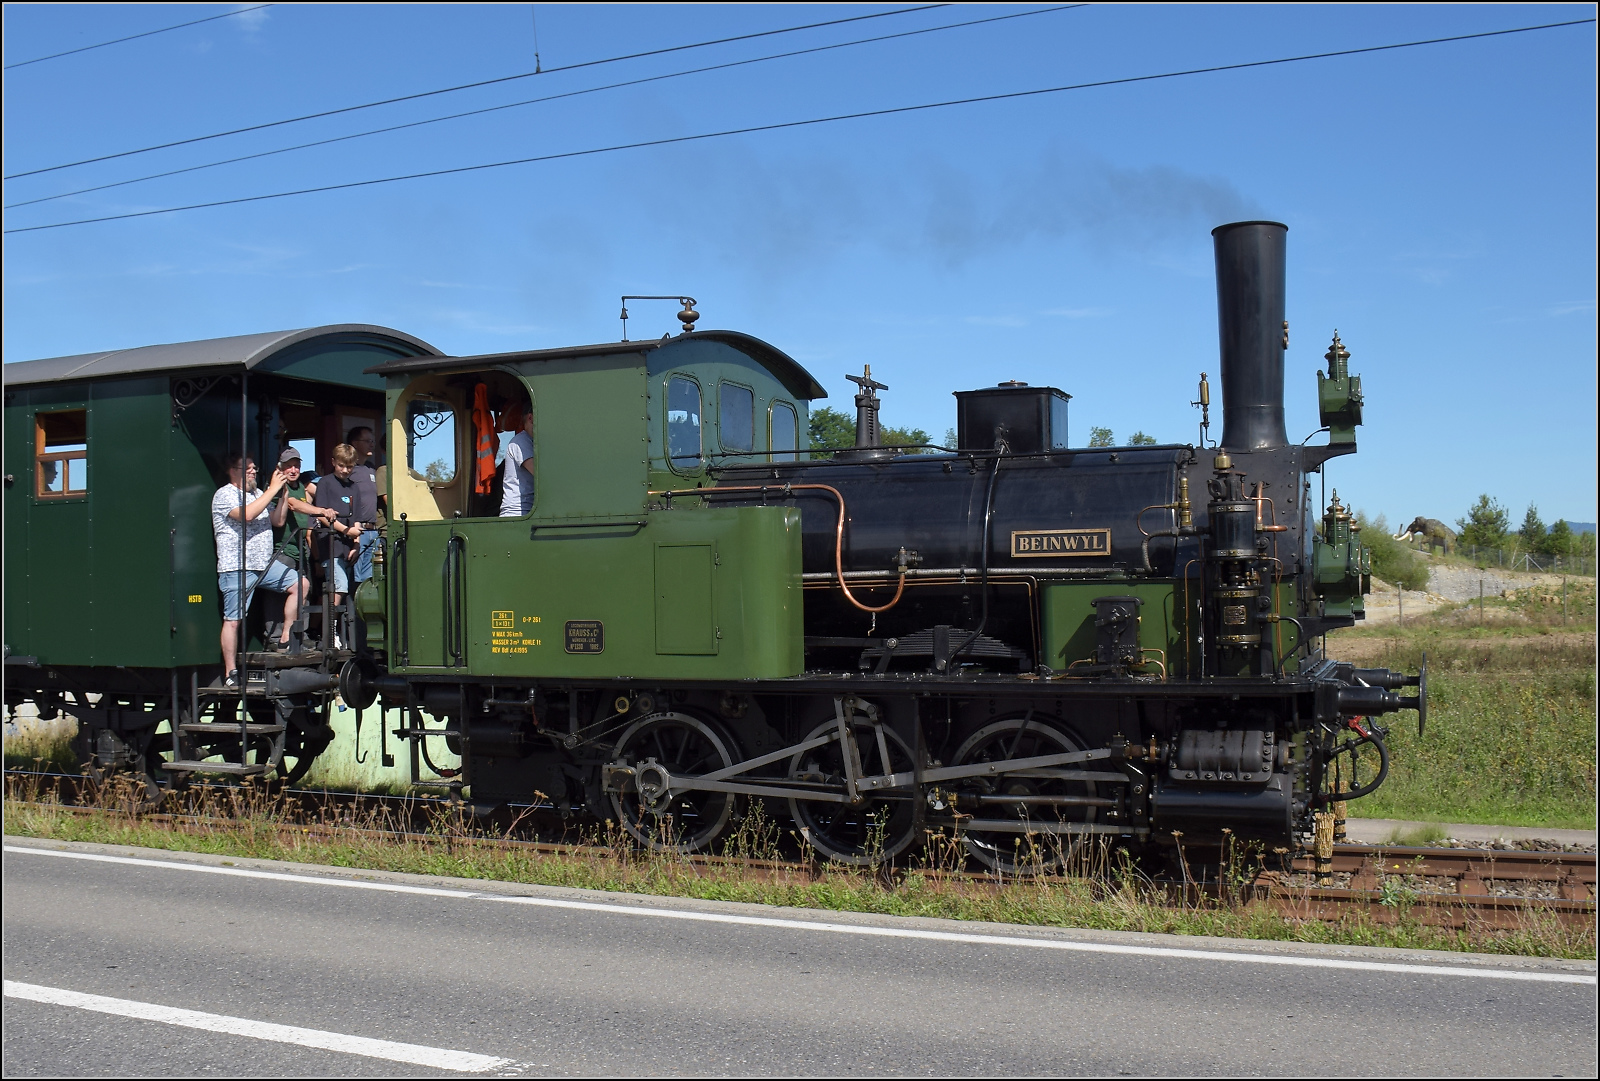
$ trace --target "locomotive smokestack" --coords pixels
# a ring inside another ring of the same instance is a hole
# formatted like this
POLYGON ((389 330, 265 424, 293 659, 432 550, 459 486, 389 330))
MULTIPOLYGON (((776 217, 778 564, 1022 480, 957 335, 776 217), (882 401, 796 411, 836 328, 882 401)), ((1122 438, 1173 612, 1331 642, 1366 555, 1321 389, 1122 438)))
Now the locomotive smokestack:
POLYGON ((1226 224, 1214 229, 1224 421, 1222 446, 1244 451, 1287 445, 1284 412, 1284 353, 1289 338, 1285 316, 1285 242, 1287 226, 1277 222, 1255 221, 1226 224))

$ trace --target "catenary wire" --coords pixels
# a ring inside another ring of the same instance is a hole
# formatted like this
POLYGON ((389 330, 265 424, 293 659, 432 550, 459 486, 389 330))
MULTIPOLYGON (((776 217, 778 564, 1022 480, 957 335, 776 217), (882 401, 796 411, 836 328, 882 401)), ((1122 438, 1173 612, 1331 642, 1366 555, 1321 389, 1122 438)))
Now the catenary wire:
POLYGON ((746 34, 553 67, 542 71, 527 72, 411 94, 208 134, 7 175, 0 178, 8 180, 240 134, 392 104, 545 75, 717 45, 897 15, 915 13, 950 6, 946 3, 925 5, 746 34))
POLYGON ((172 170, 7 204, 2 209, 11 209, 207 169, 299 150, 525 106, 687 76, 734 68, 773 60, 796 57, 854 46, 922 35, 947 30, 1087 7, 1086 2, 1038 9, 819 46, 640 78, 488 107, 313 141, 172 170))
POLYGON ((163 33, 170 31, 268 8, 275 5, 270 2, 232 11, 104 42, 77 48, 58 53, 5 65, 3 70, 10 70, 62 57, 163 33))
POLYGON ((926 103, 672 137, 415 173, 251 196, 4 230, 7 235, 246 203, 513 166, 596 155, 604 153, 700 141, 723 137, 803 127, 835 122, 910 113, 960 105, 986 103, 1086 89, 1356 55, 1595 23, 1592 18, 1460 35, 1199 68, 926 103))

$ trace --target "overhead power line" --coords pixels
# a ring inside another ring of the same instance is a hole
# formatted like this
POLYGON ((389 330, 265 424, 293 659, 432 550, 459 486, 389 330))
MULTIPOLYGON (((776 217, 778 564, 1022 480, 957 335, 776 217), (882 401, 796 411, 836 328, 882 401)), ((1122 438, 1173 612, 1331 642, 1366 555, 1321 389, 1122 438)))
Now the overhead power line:
POLYGON ((873 110, 672 137, 465 166, 281 192, 5 230, 6 235, 246 203, 507 167, 726 137, 931 110, 961 105, 988 103, 1087 89, 1365 54, 1595 23, 1596 19, 1590 18, 1476 33, 1167 72, 873 110))
POLYGON ((740 35, 571 64, 421 92, 223 131, 6 175, 2 179, 13 179, 255 131, 377 107, 544 75, 688 50, 825 27, 930 10, 950 6, 946 2, 875 13, 740 35))
POLYGON ((525 106, 676 78, 840 49, 870 43, 875 43, 1043 14, 1079 9, 1090 5, 1079 3, 1039 9, 853 40, 640 78, 493 106, 298 144, 143 176, 7 204, 2 209, 12 209, 133 184, 350 140, 525 106))
POLYGON ((5 65, 3 70, 9 70, 58 58, 167 32, 174 30, 264 9, 275 5, 271 3, 264 3, 241 9, 125 37, 11 64, 5 65))

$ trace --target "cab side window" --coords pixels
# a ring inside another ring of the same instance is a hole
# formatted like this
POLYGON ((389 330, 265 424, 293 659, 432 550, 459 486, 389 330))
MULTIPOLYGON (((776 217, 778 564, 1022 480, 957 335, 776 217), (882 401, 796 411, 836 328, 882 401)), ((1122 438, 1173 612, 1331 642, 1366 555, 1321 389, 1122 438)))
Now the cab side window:
POLYGON ((407 413, 407 464, 412 474, 434 486, 450 484, 457 474, 457 447, 454 410, 448 402, 416 398, 410 403, 407 413))
POLYGON ((693 469, 698 466, 702 453, 701 393, 697 383, 685 377, 673 376, 668 379, 666 404, 668 453, 672 466, 678 469, 693 469))
POLYGON ((797 460, 798 438, 797 412, 792 404, 780 401, 773 401, 770 412, 770 442, 771 460, 775 462, 787 462, 797 460))
POLYGON ((60 499, 85 496, 87 492, 87 410, 36 413, 36 496, 41 499, 60 499))
POLYGON ((749 452, 754 450, 754 395, 752 390, 735 384, 723 383, 719 387, 720 409, 720 435, 721 449, 726 452, 737 451, 749 452))

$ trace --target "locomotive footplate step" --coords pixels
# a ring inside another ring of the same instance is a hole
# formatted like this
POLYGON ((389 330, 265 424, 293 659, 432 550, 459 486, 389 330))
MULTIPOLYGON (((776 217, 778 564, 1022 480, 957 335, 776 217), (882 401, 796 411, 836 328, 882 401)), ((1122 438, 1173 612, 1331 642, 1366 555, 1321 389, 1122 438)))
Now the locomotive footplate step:
POLYGON ((313 667, 321 664, 325 655, 321 650, 296 653, 258 652, 246 652, 245 657, 246 666, 251 670, 292 668, 297 667, 313 667))
MULTIPOLYGON (((202 696, 216 696, 238 698, 241 690, 237 687, 226 687, 219 681, 198 688, 198 694, 202 696)), ((265 684, 252 678, 245 689, 245 694, 252 698, 267 697, 267 692, 265 684)))
POLYGON ((245 764, 184 760, 161 763, 160 768, 170 772, 206 772, 242 776, 251 776, 264 774, 269 767, 263 764, 245 764))
MULTIPOLYGON (((212 723, 206 722, 180 723, 180 730, 186 733, 216 733, 223 736, 240 734, 241 724, 224 721, 212 723)), ((281 724, 246 723, 243 727, 247 735, 269 735, 283 732, 286 726, 281 724)))

